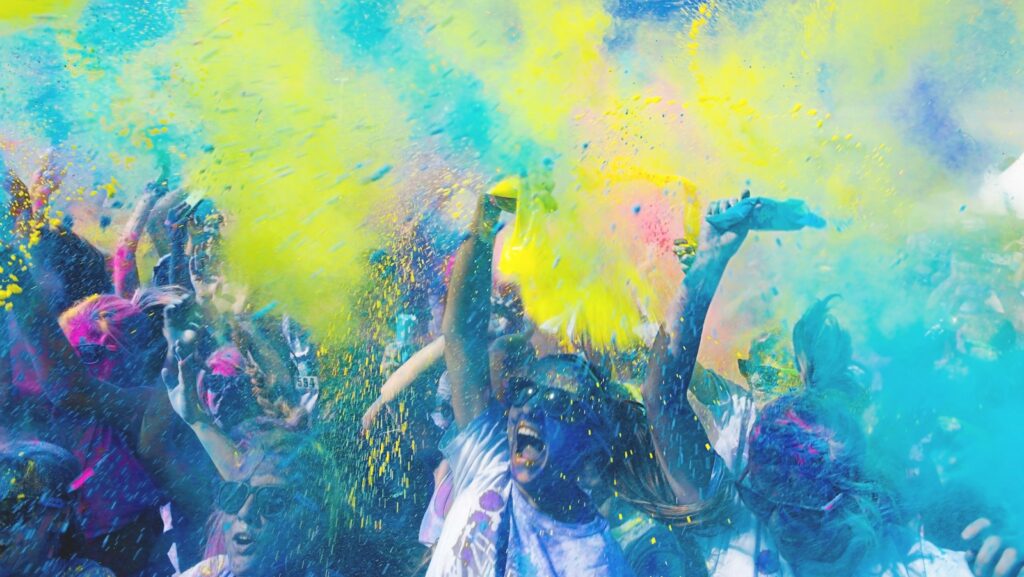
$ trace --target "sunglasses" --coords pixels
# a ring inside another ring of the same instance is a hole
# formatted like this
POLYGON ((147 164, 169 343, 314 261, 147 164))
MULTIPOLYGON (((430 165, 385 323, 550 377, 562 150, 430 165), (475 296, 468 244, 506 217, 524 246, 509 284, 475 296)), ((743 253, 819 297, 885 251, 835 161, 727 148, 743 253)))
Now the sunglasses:
POLYGON ((216 505, 222 511, 231 515, 236 515, 242 508, 248 499, 252 495, 254 511, 257 515, 268 518, 277 516, 284 512, 293 498, 293 492, 283 487, 271 486, 253 487, 247 483, 225 482, 222 486, 217 496, 216 505))
POLYGON ((593 413, 591 406, 563 389, 541 386, 528 379, 514 378, 509 380, 509 400, 513 407, 522 407, 536 397, 540 399, 538 406, 548 414, 560 420, 570 423, 587 419, 587 416, 593 413))
POLYGON ((823 505, 811 505, 775 499, 752 487, 747 480, 750 469, 748 467, 736 482, 736 488, 741 499, 757 517, 764 519, 771 517, 777 511, 786 510, 817 515, 825 515, 833 511, 842 500, 846 493, 840 492, 823 505))
POLYGON ((100 363, 111 356, 112 352, 106 345, 90 343, 82 343, 77 346, 77 350, 79 358, 83 364, 90 365, 95 365, 100 363))

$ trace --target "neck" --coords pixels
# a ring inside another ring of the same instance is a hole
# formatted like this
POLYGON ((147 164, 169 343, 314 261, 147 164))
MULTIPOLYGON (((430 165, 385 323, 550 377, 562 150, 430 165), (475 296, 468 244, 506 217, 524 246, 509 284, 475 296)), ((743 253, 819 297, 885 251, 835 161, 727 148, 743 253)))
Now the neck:
POLYGON ((575 482, 559 480, 555 482, 529 487, 515 483, 516 488, 525 499, 535 508, 557 521, 569 523, 580 523, 589 521, 595 517, 596 512, 589 496, 575 482))

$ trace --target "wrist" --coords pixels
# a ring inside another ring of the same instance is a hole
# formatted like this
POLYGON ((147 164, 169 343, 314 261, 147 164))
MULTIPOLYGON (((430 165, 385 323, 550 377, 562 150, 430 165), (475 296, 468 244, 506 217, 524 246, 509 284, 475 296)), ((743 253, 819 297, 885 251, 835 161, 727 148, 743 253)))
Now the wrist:
POLYGON ((710 249, 708 250, 698 250, 695 256, 687 276, 693 275, 694 273, 703 274, 722 274, 732 256, 719 249, 710 249))
POLYGON ((470 236, 478 242, 486 244, 494 244, 498 229, 497 223, 492 224, 486 223, 478 223, 470 232, 470 236))

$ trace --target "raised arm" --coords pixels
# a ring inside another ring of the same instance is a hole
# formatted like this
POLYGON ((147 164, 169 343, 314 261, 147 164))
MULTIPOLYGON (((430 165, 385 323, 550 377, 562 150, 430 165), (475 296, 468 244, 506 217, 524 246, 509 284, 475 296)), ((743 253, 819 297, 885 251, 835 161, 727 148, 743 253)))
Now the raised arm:
POLYGON ((116 294, 124 298, 129 298, 141 285, 136 256, 141 236, 144 230, 155 205, 167 192, 167 177, 164 171, 157 181, 149 184, 146 191, 137 203, 119 239, 113 259, 113 282, 116 294))
POLYGON ((390 375, 383 385, 379 396, 371 405, 364 414, 361 420, 362 430, 366 431, 370 428, 381 410, 426 371, 444 357, 445 345, 445 339, 442 335, 415 353, 394 372, 390 375))
MULTIPOLYGON (((642 390, 659 463, 666 475, 679 504, 695 503, 701 499, 700 489, 707 486, 714 464, 714 453, 709 449, 708 436, 686 396, 693 376, 705 320, 712 300, 729 261, 739 248, 747 234, 747 224, 745 220, 724 231, 720 231, 705 220, 702 225, 697 252, 682 285, 675 323, 668 332, 661 330, 652 348, 648 376, 642 390)), ((706 218, 720 213, 732 207, 739 199, 713 202, 708 209, 706 218)))
POLYGON ((456 254, 442 326, 445 343, 444 353, 452 392, 452 405, 455 421, 459 427, 465 427, 486 409, 490 400, 490 382, 487 331, 490 313, 490 301, 494 239, 500 210, 492 204, 487 196, 481 196, 469 234, 456 254))
POLYGON ((13 309, 24 337, 35 350, 44 393, 50 402, 63 410, 82 413, 126 431, 136 431, 154 390, 150 387, 121 388, 92 377, 81 362, 68 342, 53 312, 48 305, 44 291, 35 280, 33 267, 24 276, 25 285, 21 300, 14 303, 13 309))
POLYGON ((54 151, 48 150, 41 155, 40 168, 34 173, 31 187, 29 192, 32 204, 32 214, 36 217, 43 216, 52 196, 61 186, 64 172, 58 168, 54 160, 54 151))
POLYGON ((181 419, 190 427, 219 473, 224 480, 235 480, 239 477, 242 453, 238 446, 231 439, 212 419, 203 408, 198 392, 198 385, 205 375, 205 371, 198 369, 194 347, 185 344, 179 340, 175 345, 176 362, 171 364, 176 370, 176 375, 172 369, 164 369, 163 379, 167 387, 171 406, 181 419))

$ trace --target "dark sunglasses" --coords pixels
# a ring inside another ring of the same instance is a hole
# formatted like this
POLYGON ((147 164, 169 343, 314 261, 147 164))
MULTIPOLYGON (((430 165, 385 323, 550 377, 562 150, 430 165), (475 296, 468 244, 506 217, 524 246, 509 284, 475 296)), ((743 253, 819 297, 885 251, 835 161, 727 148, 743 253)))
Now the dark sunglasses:
POLYGON ((570 422, 587 419, 593 412, 591 406, 563 389, 541 386, 528 379, 514 378, 509 380, 509 400, 513 407, 522 407, 539 395, 540 402, 539 406, 548 414, 563 421, 570 422))
POLYGON ((110 356, 113 352, 103 344, 83 343, 77 346, 78 355, 82 363, 88 365, 94 365, 98 364, 110 356))
POLYGON ((846 493, 840 492, 823 505, 811 505, 775 499, 753 488, 747 481, 749 466, 735 483, 740 498, 758 518, 766 519, 779 510, 786 510, 819 515, 825 515, 833 511, 842 500, 846 493))
POLYGON ((292 500, 293 492, 283 487, 269 486, 253 487, 247 483, 225 482, 218 493, 216 502, 219 509, 227 514, 236 515, 242 508, 250 496, 252 496, 254 511, 257 515, 264 517, 273 517, 279 515, 285 511, 292 500))

